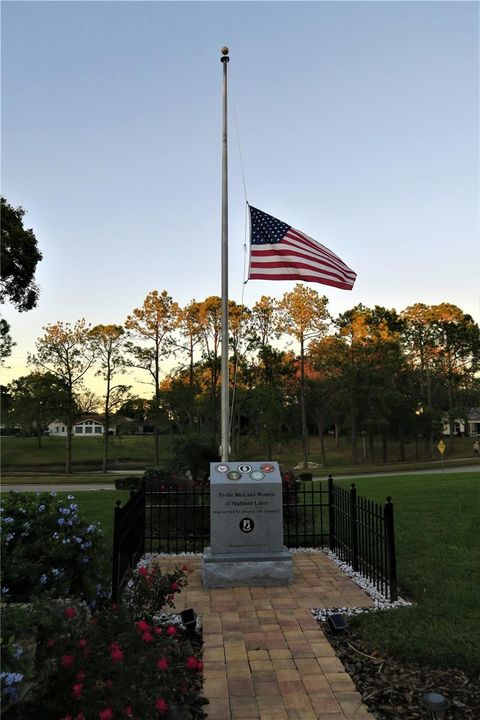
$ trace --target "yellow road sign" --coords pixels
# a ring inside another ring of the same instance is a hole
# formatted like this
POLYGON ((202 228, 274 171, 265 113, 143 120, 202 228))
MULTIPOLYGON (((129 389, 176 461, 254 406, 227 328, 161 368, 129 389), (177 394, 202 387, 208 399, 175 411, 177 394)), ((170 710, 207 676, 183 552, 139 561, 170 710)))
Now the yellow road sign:
POLYGON ((443 455, 444 451, 445 453, 446 446, 443 440, 440 440, 437 446, 438 449, 441 454, 443 455))

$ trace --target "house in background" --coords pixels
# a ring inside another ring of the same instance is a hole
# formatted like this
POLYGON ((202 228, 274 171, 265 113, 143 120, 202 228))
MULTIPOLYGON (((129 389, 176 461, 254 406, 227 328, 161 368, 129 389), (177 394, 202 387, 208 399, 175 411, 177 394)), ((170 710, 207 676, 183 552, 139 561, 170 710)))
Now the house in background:
MULTIPOLYGON (((105 424, 100 416, 85 415, 73 425, 72 431, 72 435, 76 437, 82 437, 103 436, 105 431, 105 424)), ((54 420, 48 424, 48 435, 52 437, 67 437, 67 426, 65 422, 57 420, 54 420)), ((115 429, 110 428, 110 433, 115 433, 115 429)))
MULTIPOLYGON (((466 434, 470 437, 480 437, 480 408, 470 408, 467 418, 460 419, 460 418, 454 420, 453 425, 453 432, 455 436, 463 436, 466 434), (467 423, 467 433, 466 433, 465 420, 467 423)), ((447 416, 445 416, 443 420, 443 435, 450 436, 450 430, 447 416)))

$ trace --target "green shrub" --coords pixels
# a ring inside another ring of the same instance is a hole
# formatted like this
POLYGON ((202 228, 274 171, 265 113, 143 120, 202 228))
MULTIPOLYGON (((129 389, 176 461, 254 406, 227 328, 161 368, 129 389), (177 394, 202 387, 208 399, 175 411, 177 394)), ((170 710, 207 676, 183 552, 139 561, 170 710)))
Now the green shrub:
POLYGON ((210 437, 197 434, 192 434, 188 435, 182 435, 172 438, 171 445, 171 459, 166 469, 172 474, 188 476, 195 482, 203 483, 208 481, 210 473, 210 463, 218 460, 218 450, 210 437))

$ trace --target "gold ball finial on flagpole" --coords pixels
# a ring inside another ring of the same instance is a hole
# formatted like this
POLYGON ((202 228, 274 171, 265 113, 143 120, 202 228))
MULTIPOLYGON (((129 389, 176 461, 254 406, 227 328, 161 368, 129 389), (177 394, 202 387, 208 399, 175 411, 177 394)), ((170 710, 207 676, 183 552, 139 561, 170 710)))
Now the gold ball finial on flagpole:
POLYGON ((224 46, 221 50, 223 57, 221 57, 221 61, 222 63, 227 62, 229 62, 229 58, 228 55, 229 51, 228 47, 224 46))
POLYGON ((228 47, 224 46, 225 47, 222 47, 221 51, 223 55, 228 55, 229 51, 228 47))

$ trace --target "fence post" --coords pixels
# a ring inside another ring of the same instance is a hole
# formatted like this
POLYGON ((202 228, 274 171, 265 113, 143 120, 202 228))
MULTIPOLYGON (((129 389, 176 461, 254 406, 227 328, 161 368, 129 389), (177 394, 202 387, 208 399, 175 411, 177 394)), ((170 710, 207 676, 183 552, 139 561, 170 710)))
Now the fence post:
POLYGON ((391 496, 387 496, 384 508, 385 533, 387 542, 388 564, 389 583, 390 595, 390 600, 394 601, 398 599, 396 560, 393 507, 391 496))
POLYGON ((119 565, 119 542, 121 501, 117 499, 114 511, 113 547, 112 576, 112 601, 116 603, 118 600, 118 587, 119 565))
POLYGON ((142 502, 142 511, 141 518, 142 532, 141 555, 143 556, 145 552, 145 546, 146 524, 146 483, 143 479, 139 492, 142 502))
POLYGON ((358 571, 359 566, 358 557, 358 538, 357 515, 357 492, 355 484, 352 482, 350 492, 350 508, 351 530, 352 563, 352 567, 354 571, 358 571))
POLYGON ((329 542, 330 550, 334 553, 336 546, 335 537, 336 539, 335 517, 334 494, 333 478, 331 474, 328 477, 328 506, 329 528, 329 542))
POLYGON ((130 513, 128 546, 129 560, 129 565, 131 565, 133 571, 134 562, 135 548, 135 524, 136 520, 135 513, 136 508, 135 505, 135 490, 132 489, 130 492, 129 501, 130 513))

